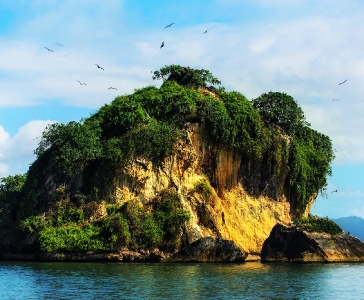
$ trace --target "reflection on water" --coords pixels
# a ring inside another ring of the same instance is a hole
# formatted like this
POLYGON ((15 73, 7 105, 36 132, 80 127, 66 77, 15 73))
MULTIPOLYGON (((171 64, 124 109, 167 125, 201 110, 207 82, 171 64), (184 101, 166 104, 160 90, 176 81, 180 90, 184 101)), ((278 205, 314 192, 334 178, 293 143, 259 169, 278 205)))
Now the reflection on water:
POLYGON ((249 262, 242 264, 195 264, 133 263, 58 263, 0 262, 0 299, 109 299, 117 297, 117 299, 320 299, 364 299, 364 264, 263 264, 259 262, 249 262))

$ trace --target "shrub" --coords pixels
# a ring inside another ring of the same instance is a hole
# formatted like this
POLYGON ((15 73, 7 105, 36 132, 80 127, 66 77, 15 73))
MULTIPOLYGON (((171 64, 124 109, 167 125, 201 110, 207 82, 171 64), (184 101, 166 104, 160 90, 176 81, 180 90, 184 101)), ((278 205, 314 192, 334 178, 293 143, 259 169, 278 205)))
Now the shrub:
POLYGON ((44 229, 39 232, 39 238, 41 249, 48 252, 58 250, 77 251, 100 250, 106 249, 103 243, 100 238, 100 229, 96 226, 89 224, 83 227, 81 227, 76 224, 70 223, 70 224, 57 227, 49 227, 44 229))
POLYGON ((155 205, 154 214, 154 218, 161 229, 163 230, 164 234, 163 238, 164 246, 168 249, 175 249, 179 247, 181 242, 181 233, 182 227, 190 218, 189 213, 182 208, 180 201, 180 196, 175 192, 168 192, 163 196, 162 200, 155 205))
POLYGON ((316 232, 323 232, 328 233, 333 235, 338 234, 343 232, 342 228, 334 222, 327 218, 320 217, 313 215, 309 214, 307 218, 303 218, 297 219, 293 222, 298 226, 303 227, 304 229, 316 232))
POLYGON ((199 180, 201 181, 196 182, 195 187, 193 191, 198 193, 202 195, 202 196, 205 201, 209 199, 212 194, 212 189, 210 185, 205 181, 203 180, 199 180))
POLYGON ((110 216, 105 217, 102 222, 101 229, 101 234, 103 238, 108 245, 110 249, 114 249, 121 245, 125 246, 129 246, 131 239, 131 234, 129 228, 128 222, 122 215, 114 213, 110 216))
POLYGON ((45 229, 45 228, 49 226, 50 222, 43 217, 41 216, 31 216, 21 222, 21 228, 25 231, 31 233, 38 232, 45 229))

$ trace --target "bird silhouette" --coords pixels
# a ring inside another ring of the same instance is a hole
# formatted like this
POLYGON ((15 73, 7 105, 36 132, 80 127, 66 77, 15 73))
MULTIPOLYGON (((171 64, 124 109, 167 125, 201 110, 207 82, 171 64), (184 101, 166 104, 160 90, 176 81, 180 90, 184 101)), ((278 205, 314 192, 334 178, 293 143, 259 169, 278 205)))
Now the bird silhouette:
POLYGON ((160 49, 167 46, 164 45, 164 41, 163 41, 160 47, 160 49))
POLYGON ((175 23, 172 23, 166 26, 165 27, 165 28, 170 27, 175 23))
POLYGON ((343 84, 349 80, 347 79, 342 82, 337 85, 339 85, 343 84))
POLYGON ((46 47, 43 47, 49 51, 54 52, 54 51, 46 47))
POLYGON ((336 192, 337 194, 338 190, 337 189, 331 192, 332 193, 336 192))
POLYGON ((208 32, 208 30, 206 30, 202 33, 204 34, 208 32))
POLYGON ((339 99, 334 99, 331 101, 337 101, 341 99, 339 99))
POLYGON ((78 80, 77 80, 80 84, 81 85, 88 85, 86 83, 82 83, 78 80))
POLYGON ((97 67, 103 70, 105 70, 97 64, 95 64, 97 67))
POLYGON ((58 43, 54 43, 62 47, 64 47, 64 46, 58 43))
POLYGON ((111 87, 107 88, 110 89, 108 90, 113 89, 117 90, 117 88, 111 87))

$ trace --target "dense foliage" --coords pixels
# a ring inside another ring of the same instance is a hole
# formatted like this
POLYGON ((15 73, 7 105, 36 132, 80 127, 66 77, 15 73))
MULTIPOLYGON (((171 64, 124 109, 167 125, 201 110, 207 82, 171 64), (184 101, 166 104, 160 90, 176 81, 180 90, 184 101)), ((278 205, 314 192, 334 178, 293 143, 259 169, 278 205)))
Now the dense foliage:
MULTIPOLYGON (((180 207, 178 195, 169 194, 149 208, 131 202, 121 207, 110 206, 106 217, 97 221, 91 218, 92 205, 97 206, 107 195, 105 188, 113 178, 117 169, 126 165, 136 158, 144 158, 157 165, 170 154, 176 140, 183 137, 183 128, 187 122, 200 122, 211 142, 216 145, 235 149, 250 162, 269 162, 274 169, 273 173, 278 176, 282 165, 288 166, 291 195, 295 199, 297 214, 302 214, 310 200, 316 193, 324 191, 326 186, 326 176, 331 174, 330 162, 334 158, 330 138, 310 128, 297 102, 291 97, 283 93, 272 93, 264 94, 251 102, 238 92, 227 92, 222 88, 213 87, 221 84, 209 71, 171 65, 154 72, 153 78, 165 81, 160 88, 149 86, 135 90, 134 94, 120 96, 110 103, 103 106, 95 113, 79 122, 57 123, 49 125, 43 133, 35 153, 37 158, 30 167, 26 175, 19 175, 3 178, 0 187, 0 234, 7 237, 10 231, 38 233, 41 246, 46 252, 58 249, 68 250, 110 249, 124 244, 132 248, 148 247, 159 245, 169 249, 179 244, 180 231, 188 216, 180 207), (44 217, 38 216, 55 203, 66 204, 54 208, 44 217)), ((196 184, 196 191, 209 198, 209 186, 202 182, 196 184)))
POLYGON ((297 102, 290 96, 284 93, 274 92, 269 92, 262 95, 252 101, 253 106, 259 111, 263 118, 263 119, 272 124, 278 125, 285 133, 289 134, 293 134, 302 127, 311 125, 305 121, 305 117, 302 110, 299 106, 297 102))
POLYGON ((214 85, 219 85, 222 83, 210 73, 210 71, 202 69, 198 70, 188 67, 184 67, 177 65, 170 65, 162 68, 160 70, 153 73, 153 79, 159 79, 178 82, 177 83, 182 86, 197 87, 207 87, 207 83, 214 85))
POLYGON ((333 235, 342 233, 343 231, 341 227, 331 220, 326 217, 327 218, 320 217, 313 215, 309 214, 307 218, 300 218, 295 220, 294 223, 298 226, 310 231, 317 232, 322 233, 320 232, 328 233, 333 235))
POLYGON ((319 191, 324 192, 327 184, 326 176, 332 174, 330 163, 334 158, 334 154, 330 138, 310 128, 310 124, 306 122, 303 112, 296 101, 290 96, 284 93, 274 92, 270 92, 262 95, 252 101, 253 106, 259 111, 264 121, 268 123, 278 126, 283 132, 291 137, 290 154, 288 162, 290 169, 289 179, 290 178, 291 191, 297 200, 297 211, 301 214, 312 200, 311 197, 315 197, 319 191))
MULTIPOLYGON (((38 232, 41 250, 49 251, 62 250, 69 251, 114 250, 121 246, 125 246, 131 249, 136 250, 152 247, 159 247, 160 249, 172 251, 179 247, 181 242, 181 232, 183 224, 189 220, 189 214, 181 208, 179 195, 174 192, 165 192, 161 199, 156 199, 150 203, 149 207, 136 202, 128 202, 123 205, 111 204, 106 207, 107 215, 100 220, 91 221, 86 217, 91 205, 84 205, 79 208, 69 201, 59 201, 47 216, 30 216, 21 223, 23 230, 29 233, 38 232)), ((93 203, 93 210, 100 208, 98 204, 93 203)))
POLYGON ((21 199, 23 195, 22 188, 26 180, 26 176, 24 173, 23 175, 17 174, 17 175, 1 178, 0 191, 0 239, 5 239, 6 237, 14 234, 14 225, 17 221, 17 213, 19 209, 19 199, 21 199))

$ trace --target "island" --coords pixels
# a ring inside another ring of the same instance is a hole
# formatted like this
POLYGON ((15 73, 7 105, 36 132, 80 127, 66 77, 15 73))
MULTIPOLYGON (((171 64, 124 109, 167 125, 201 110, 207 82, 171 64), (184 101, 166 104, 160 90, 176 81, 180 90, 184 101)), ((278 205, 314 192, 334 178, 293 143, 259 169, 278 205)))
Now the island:
POLYGON ((190 262, 300 261, 362 261, 364 257, 364 243, 343 232, 339 226, 328 219, 310 215, 310 209, 319 193, 325 193, 334 153, 330 137, 312 129, 298 103, 293 97, 281 92, 269 92, 249 101, 241 92, 226 90, 210 71, 170 64, 153 73, 153 79, 162 81, 161 87, 149 86, 134 90, 134 94, 119 96, 88 117, 78 121, 50 124, 44 131, 35 150, 36 158, 26 173, 2 178, 0 188, 0 259, 55 261, 135 261, 190 262), (349 243, 355 243, 356 251, 346 250, 349 243), (327 255, 326 246, 336 253, 327 255), (323 239, 323 235, 327 236, 327 242, 314 242, 323 239))

